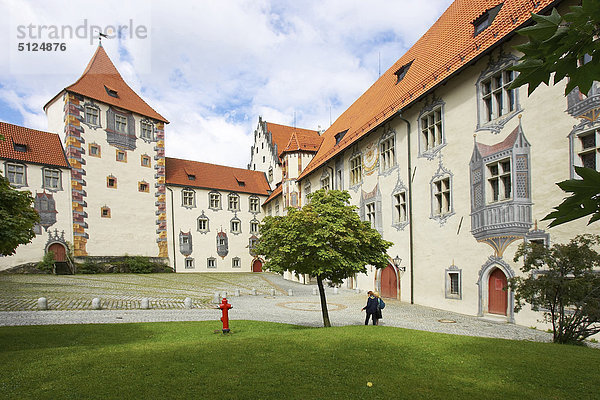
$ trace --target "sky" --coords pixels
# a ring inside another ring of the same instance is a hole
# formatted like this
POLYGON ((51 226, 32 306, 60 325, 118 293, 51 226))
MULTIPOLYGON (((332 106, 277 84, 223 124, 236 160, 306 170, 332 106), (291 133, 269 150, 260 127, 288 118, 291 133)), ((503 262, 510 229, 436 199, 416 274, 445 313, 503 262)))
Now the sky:
POLYGON ((410 48, 451 4, 450 0, 323 0, 281 1, 269 0, 177 1, 122 0, 86 1, 48 0, 44 1, 0 0, 0 15, 10 16, 0 29, 0 121, 48 131, 48 123, 42 107, 64 88, 79 79, 98 45, 97 33, 100 29, 111 37, 102 40, 103 47, 127 83, 154 109, 170 122, 166 127, 166 156, 244 168, 250 162, 250 150, 259 116, 270 122, 316 130, 325 129, 410 48), (50 49, 40 50, 41 43, 53 43, 50 49))

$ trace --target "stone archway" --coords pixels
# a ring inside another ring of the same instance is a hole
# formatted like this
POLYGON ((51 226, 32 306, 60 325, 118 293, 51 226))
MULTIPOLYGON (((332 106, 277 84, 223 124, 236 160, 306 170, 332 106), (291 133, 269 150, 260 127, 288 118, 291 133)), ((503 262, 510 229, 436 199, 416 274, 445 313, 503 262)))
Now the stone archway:
POLYGON ((400 282, 399 275, 397 268, 391 263, 388 263, 387 267, 380 271, 376 271, 376 275, 375 277, 376 283, 375 287, 377 287, 382 297, 396 299, 400 299, 399 280, 400 282))
POLYGON ((257 258, 253 261, 252 266, 252 272, 262 272, 262 266, 263 264, 259 257, 257 258))
POLYGON ((487 314, 500 315, 505 315, 508 322, 514 323, 514 294, 511 290, 505 291, 503 289, 509 279, 515 276, 515 274, 511 267, 500 257, 490 256, 486 263, 480 269, 477 283, 478 287, 478 316, 482 317, 487 314), (505 296, 504 300, 501 296, 505 296))

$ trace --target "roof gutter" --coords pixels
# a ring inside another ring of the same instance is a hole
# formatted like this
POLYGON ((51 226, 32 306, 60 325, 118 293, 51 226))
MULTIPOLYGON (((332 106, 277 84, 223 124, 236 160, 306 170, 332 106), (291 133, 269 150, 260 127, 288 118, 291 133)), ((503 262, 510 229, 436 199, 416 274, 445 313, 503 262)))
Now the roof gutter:
POLYGON ((408 187, 408 205, 409 237, 409 257, 410 279, 410 288, 411 304, 414 304, 414 265, 413 256, 414 252, 413 243, 413 220, 412 197, 412 173, 411 150, 411 125, 409 121, 402 116, 402 109, 397 111, 395 115, 401 120, 405 122, 407 126, 407 155, 408 187))

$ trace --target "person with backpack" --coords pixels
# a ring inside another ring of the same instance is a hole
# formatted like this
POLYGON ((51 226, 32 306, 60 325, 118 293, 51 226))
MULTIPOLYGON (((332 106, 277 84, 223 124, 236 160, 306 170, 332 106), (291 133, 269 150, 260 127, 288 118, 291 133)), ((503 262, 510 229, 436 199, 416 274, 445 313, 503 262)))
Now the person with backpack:
MULTIPOLYGON (((381 310, 385 308, 385 303, 376 290, 373 294, 376 297, 377 301, 377 320, 382 319, 382 312, 381 310)), ((379 320, 378 323, 376 324, 379 324, 379 320)))
POLYGON ((373 291, 368 291, 368 298, 366 306, 361 309, 367 312, 366 313, 365 325, 368 325, 369 320, 371 317, 373 325, 378 325, 378 321, 377 316, 379 307, 377 298, 373 291))

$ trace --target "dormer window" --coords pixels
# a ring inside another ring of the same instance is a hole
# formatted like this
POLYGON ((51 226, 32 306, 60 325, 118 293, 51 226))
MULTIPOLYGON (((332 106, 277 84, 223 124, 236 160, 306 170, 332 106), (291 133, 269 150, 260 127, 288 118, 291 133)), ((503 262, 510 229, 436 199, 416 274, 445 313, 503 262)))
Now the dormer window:
POLYGON ((237 181, 239 187, 245 187, 245 181, 240 180, 236 178, 236 182, 237 181))
POLYGON ((340 132, 335 135, 336 145, 340 143, 340 142, 348 131, 349 130, 345 130, 340 132))
POLYGON ((482 32, 488 27, 490 26, 500 10, 503 4, 503 2, 495 7, 488 10, 474 21, 472 23, 474 27, 474 36, 476 36, 482 32))
POLYGON ((27 145, 25 144, 13 143, 13 147, 15 151, 20 152, 27 152, 27 145))
POLYGON ((197 180, 196 179, 196 176, 193 174, 189 174, 187 175, 188 179, 188 180, 193 181, 197 180))
POLYGON ((396 84, 397 84, 404 78, 410 67, 413 61, 412 61, 407 64, 404 65, 397 70, 394 74, 396 75, 397 79, 396 84))
POLYGON ((119 98, 117 91, 106 86, 104 86, 106 91, 108 95, 115 98, 119 98))

